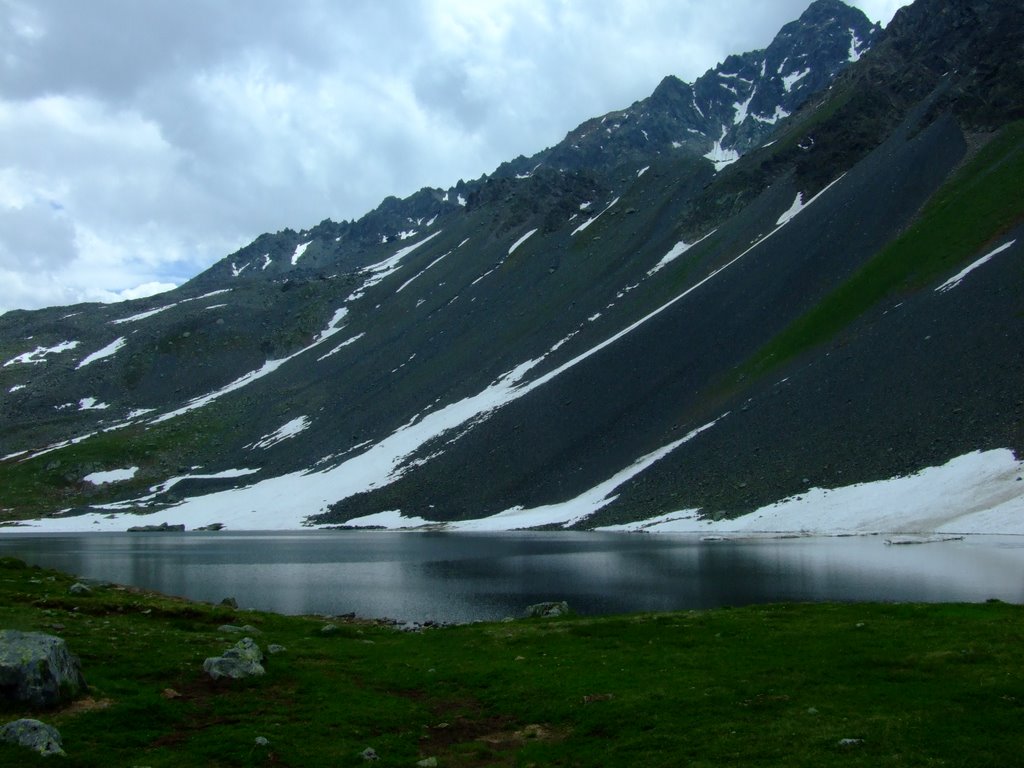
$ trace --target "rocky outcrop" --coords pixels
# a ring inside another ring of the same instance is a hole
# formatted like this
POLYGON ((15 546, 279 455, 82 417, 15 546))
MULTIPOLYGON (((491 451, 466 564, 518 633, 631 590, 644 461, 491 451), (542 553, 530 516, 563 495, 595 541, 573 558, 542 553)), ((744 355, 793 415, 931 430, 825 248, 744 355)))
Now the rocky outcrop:
POLYGON ((0 633, 0 698, 12 702, 26 704, 37 709, 52 708, 75 698, 87 688, 78 659, 69 650, 64 640, 52 635, 3 629, 0 633))
POLYGON ((239 679, 266 674, 262 665, 263 653, 255 641, 246 636, 221 656, 208 658, 204 661, 203 669, 212 679, 217 680, 223 678, 239 679))
POLYGON ((563 616, 569 614, 569 607, 566 601, 552 601, 529 605, 526 609, 526 616, 529 618, 553 618, 563 616))
POLYGON ((65 756, 60 733, 55 727, 33 719, 21 719, 6 724, 0 728, 0 741, 16 744, 33 750, 44 756, 56 755, 65 756))

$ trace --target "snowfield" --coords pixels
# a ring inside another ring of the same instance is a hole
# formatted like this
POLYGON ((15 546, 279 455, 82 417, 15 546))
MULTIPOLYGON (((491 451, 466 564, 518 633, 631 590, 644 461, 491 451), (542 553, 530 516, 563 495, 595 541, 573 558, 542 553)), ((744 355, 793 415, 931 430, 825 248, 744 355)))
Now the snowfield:
POLYGON ((782 500, 735 519, 715 521, 698 519, 697 510, 686 510, 640 522, 608 527, 601 530, 664 532, 743 533, 763 532, 826 535, 886 533, 926 534, 1024 534, 1024 464, 1008 448, 983 452, 977 451, 953 459, 941 466, 926 468, 912 475, 830 489, 813 488, 803 494, 782 500))
MULTIPOLYGON (((830 489, 815 488, 736 518, 716 521, 700 519, 698 510, 683 510, 638 522, 597 528, 602 531, 720 535, 794 534, 819 536, 885 534, 924 536, 979 534, 1024 535, 1024 464, 1007 449, 972 452, 912 475, 830 489)), ((101 512, 71 517, 34 520, 5 529, 5 533, 119 531, 135 525, 183 522, 188 530, 219 521, 232 530, 291 530, 303 528, 306 515, 319 510, 316 497, 327 503, 339 481, 338 469, 324 473, 288 475, 259 482, 249 487, 191 498, 179 506, 148 514, 123 513, 132 503, 106 505, 101 512)), ((641 459, 600 485, 574 499, 528 510, 517 507, 489 517, 446 524, 418 517, 404 517, 396 509, 348 521, 350 525, 383 527, 394 531, 428 527, 457 531, 504 531, 547 525, 572 526, 613 501, 615 489, 681 444, 713 426, 713 421, 674 443, 641 459)), ((341 465, 347 476, 357 472, 361 477, 347 479, 370 486, 386 478, 393 463, 373 450, 341 465)), ((218 476, 254 475, 255 470, 235 470, 218 476)), ((151 491, 165 490, 186 477, 169 480, 151 491)), ((103 481, 104 473, 94 473, 89 482, 103 481)), ((191 475, 199 479, 215 475, 191 475)), ((122 479, 119 473, 107 479, 122 479)))

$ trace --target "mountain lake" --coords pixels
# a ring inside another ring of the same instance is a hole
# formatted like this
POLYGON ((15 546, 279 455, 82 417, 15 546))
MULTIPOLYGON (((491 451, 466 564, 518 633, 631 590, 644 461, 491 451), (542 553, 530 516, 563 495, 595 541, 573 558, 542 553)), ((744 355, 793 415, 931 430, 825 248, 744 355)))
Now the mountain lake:
POLYGON ((973 536, 951 540, 887 536, 705 539, 695 535, 547 532, 488 533, 340 531, 56 534, 0 534, 0 553, 88 578, 130 585, 209 602, 235 597, 240 607, 294 614, 355 614, 362 617, 453 623, 521 616, 527 604, 564 599, 579 615, 695 609, 783 601, 865 601, 976 602, 992 599, 1024 604, 1024 536, 973 536))

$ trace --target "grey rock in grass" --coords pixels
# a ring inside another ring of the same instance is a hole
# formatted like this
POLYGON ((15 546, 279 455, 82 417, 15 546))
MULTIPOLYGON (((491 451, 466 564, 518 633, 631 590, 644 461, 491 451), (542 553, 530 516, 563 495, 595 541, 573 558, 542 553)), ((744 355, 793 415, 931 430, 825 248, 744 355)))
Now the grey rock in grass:
POLYGON ((255 746, 264 747, 268 747, 270 743, 267 738, 262 736, 255 737, 255 746))
POLYGON ((78 582, 69 587, 69 593, 76 596, 85 596, 91 594, 92 590, 88 585, 78 582))
POLYGON ((543 602, 531 605, 526 608, 526 616, 530 618, 551 618, 563 616, 569 614, 569 605, 564 601, 543 602))
POLYGON ((416 765, 420 768, 436 768, 438 765, 438 760, 434 757, 430 757, 417 761, 416 765))
POLYGON ((374 749, 370 747, 368 747, 360 753, 362 758, 367 761, 375 761, 379 759, 379 757, 374 749))
POLYGON ((288 649, 286 647, 278 644, 270 644, 267 648, 267 653, 271 655, 279 654, 284 652, 288 649))
POLYGON ((208 658, 204 661, 203 669, 214 680, 226 677, 237 679, 266 674, 262 665, 263 655, 258 645, 250 638, 246 637, 241 640, 221 656, 208 658))
POLYGON ((45 756, 56 755, 65 756, 59 731, 52 726, 33 719, 21 719, 6 724, 0 728, 0 740, 22 746, 33 750, 45 756))
POLYGON ((1 630, 0 635, 0 699, 25 704, 37 709, 52 708, 75 698, 87 688, 79 661, 69 650, 64 640, 58 637, 42 633, 1 630))
POLYGON ((262 634, 261 630, 251 625, 247 625, 239 626, 226 624, 218 627, 218 632, 239 634, 254 635, 262 634))

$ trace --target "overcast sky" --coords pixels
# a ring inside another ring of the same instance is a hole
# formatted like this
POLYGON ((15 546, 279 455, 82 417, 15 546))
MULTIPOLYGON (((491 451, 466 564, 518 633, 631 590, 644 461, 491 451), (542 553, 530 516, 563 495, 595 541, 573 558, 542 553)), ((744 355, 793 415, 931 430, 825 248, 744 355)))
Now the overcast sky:
MULTIPOLYGON (((444 187, 492 171, 501 161, 553 145, 580 122, 645 98, 667 73, 691 82, 729 54, 766 47, 782 24, 797 18, 809 0, 161 0, 0 0, 0 310, 139 297, 179 284, 263 232, 360 217, 391 193, 401 198, 425 186, 444 187)), ((853 0, 873 20, 886 24, 904 0, 853 0)))

